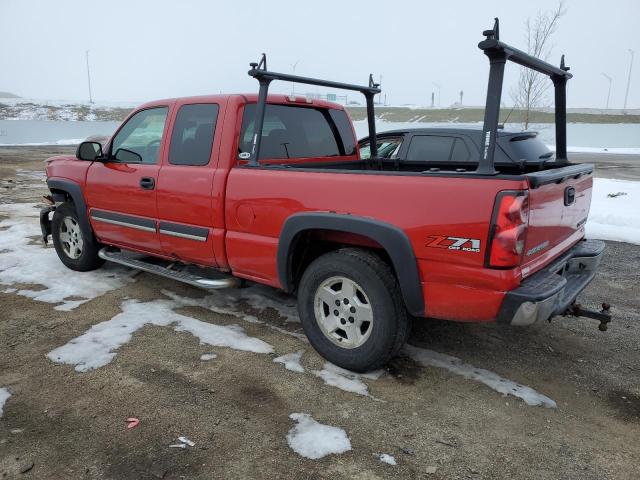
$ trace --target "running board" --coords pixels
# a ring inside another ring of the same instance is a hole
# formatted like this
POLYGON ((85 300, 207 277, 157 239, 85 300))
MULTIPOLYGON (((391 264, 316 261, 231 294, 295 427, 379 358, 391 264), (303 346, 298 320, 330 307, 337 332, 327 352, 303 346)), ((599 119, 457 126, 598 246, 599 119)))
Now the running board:
POLYGON ((185 271, 175 270, 170 267, 175 264, 167 262, 170 266, 165 266, 149 262, 144 260, 146 258, 154 259, 156 262, 160 260, 153 257, 147 257, 130 252, 117 251, 105 247, 100 250, 98 254, 101 259, 175 280, 208 290, 238 287, 241 279, 210 269, 219 278, 210 278, 185 271))

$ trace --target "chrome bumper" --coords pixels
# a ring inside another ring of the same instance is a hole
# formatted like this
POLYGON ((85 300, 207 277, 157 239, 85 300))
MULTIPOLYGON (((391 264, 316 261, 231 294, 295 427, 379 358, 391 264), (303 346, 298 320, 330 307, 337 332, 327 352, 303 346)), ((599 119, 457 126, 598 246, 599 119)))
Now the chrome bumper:
POLYGON ((547 320, 554 316, 565 312, 569 306, 573 303, 578 295, 594 278, 602 257, 605 246, 604 242, 599 240, 583 240, 558 259, 540 271, 523 281, 519 287, 506 293, 497 318, 497 323, 516 325, 529 325, 539 321, 547 320))

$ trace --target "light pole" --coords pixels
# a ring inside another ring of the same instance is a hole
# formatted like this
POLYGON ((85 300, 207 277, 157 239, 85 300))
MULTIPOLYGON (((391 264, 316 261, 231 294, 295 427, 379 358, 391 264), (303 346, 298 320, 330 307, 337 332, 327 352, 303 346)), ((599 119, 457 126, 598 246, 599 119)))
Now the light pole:
POLYGON ((89 104, 93 104, 91 88, 91 79, 90 75, 89 58, 89 52, 87 49, 86 54, 86 58, 87 76, 88 80, 89 100, 89 104))
MULTIPOLYGON (((291 64, 293 72, 294 76, 295 74, 296 66, 297 66, 300 61, 301 60, 297 60, 292 64, 291 64)), ((295 82, 292 82, 292 90, 291 95, 292 97, 295 96, 295 82)))
POLYGON ((432 82, 434 86, 438 89, 438 107, 442 106, 441 105, 441 86, 438 84, 434 82, 432 82))
POLYGON ((607 97, 606 104, 606 109, 610 108, 609 107, 609 104, 610 96, 612 85, 612 77, 603 72, 602 75, 608 80, 609 84, 607 97))
POLYGON ((632 69, 634 58, 634 53, 636 53, 632 50, 630 49, 628 50, 631 55, 629 69, 628 78, 625 96, 623 111, 624 110, 626 111, 629 91, 631 78, 632 69))

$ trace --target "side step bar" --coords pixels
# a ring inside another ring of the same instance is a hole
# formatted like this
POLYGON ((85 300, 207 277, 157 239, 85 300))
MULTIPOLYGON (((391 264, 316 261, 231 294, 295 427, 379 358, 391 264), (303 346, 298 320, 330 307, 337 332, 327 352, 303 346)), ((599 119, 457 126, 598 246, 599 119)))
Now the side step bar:
POLYGON ((186 271, 176 270, 144 260, 145 256, 114 250, 106 247, 99 251, 99 257, 105 260, 143 271, 179 281, 185 283, 208 290, 238 287, 241 279, 216 271, 215 274, 218 278, 211 278, 186 271))

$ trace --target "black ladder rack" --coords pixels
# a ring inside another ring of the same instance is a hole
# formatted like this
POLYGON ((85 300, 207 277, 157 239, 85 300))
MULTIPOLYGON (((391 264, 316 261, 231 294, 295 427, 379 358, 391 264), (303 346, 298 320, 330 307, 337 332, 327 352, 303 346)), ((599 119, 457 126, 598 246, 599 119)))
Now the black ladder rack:
POLYGON ((377 149, 375 125, 374 96, 381 92, 379 85, 373 82, 372 74, 369 78, 369 86, 364 86, 344 83, 267 71, 266 56, 263 52, 260 63, 251 63, 248 74, 259 81, 259 92, 254 124, 254 133, 248 166, 259 166, 259 158, 267 99, 268 89, 271 82, 276 80, 348 90, 361 92, 365 96, 367 108, 367 115, 372 158, 377 157, 377 149))
POLYGON ((560 165, 568 165, 566 146, 566 82, 572 77, 564 63, 564 54, 561 58, 560 67, 554 66, 505 43, 499 40, 499 21, 496 17, 493 29, 484 31, 485 40, 481 41, 477 46, 488 56, 490 63, 490 70, 485 111, 481 152, 478 167, 475 173, 493 175, 497 173, 494 167, 494 156, 500 109, 504 70, 507 60, 549 76, 554 85, 555 93, 556 162, 560 165))

